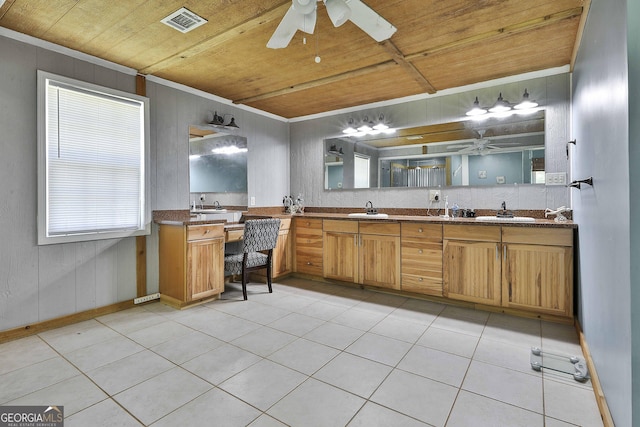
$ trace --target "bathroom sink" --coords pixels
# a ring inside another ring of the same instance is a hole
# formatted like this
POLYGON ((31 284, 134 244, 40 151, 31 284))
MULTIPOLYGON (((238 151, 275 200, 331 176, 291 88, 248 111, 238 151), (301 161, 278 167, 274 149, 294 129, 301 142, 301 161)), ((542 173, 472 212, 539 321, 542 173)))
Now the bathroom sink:
POLYGON ((215 209, 196 209, 191 211, 192 213, 199 214, 214 214, 219 213, 219 214, 223 213, 227 213, 227 209, 221 208, 223 209, 217 209, 213 208, 215 209))
POLYGON ((382 213, 371 214, 363 213, 350 213, 349 212, 348 217, 362 218, 373 219, 384 219, 388 218, 388 214, 382 213))
POLYGON ((535 218, 531 217, 521 217, 517 216, 513 217, 508 217, 488 216, 478 216, 475 221, 490 221, 513 222, 535 222, 535 218))

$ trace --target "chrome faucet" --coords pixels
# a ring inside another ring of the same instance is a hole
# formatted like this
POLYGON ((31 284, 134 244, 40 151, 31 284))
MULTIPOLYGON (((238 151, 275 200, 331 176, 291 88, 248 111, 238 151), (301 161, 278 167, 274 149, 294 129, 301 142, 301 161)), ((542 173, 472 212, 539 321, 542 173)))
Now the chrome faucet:
POLYGON ((213 205, 215 209, 220 210, 222 208, 219 202, 219 201, 216 200, 213 205))
POLYGON ((365 205, 366 214, 373 215, 377 214, 377 209, 374 208, 372 203, 371 201, 367 201, 367 202, 365 205))
POLYGON ((501 204, 501 210, 497 211, 496 216, 498 217, 505 218, 509 218, 514 217, 514 213, 512 212, 507 211, 506 207, 506 203, 504 200, 501 204))

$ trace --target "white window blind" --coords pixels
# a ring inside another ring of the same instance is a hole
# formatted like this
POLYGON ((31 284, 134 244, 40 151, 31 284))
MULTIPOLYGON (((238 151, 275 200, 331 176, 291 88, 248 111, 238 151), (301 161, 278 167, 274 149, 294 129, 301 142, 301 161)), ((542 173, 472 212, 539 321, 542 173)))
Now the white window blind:
POLYGON ((145 195, 145 156, 146 138, 145 113, 146 105, 144 101, 97 90, 91 85, 83 86, 46 77, 45 84, 44 116, 45 148, 45 162, 44 202, 46 206, 45 234, 44 239, 66 236, 64 241, 112 238, 114 233, 121 235, 133 235, 146 228, 145 195), (83 236, 77 240, 68 236, 83 236))

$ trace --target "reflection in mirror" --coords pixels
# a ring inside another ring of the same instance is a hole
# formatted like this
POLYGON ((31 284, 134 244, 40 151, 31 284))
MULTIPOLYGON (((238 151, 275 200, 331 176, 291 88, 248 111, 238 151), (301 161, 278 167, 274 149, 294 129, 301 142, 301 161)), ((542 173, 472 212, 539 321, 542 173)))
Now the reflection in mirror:
POLYGON ((531 114, 484 118, 480 120, 469 120, 403 129, 399 129, 395 135, 386 135, 382 138, 364 140, 352 137, 339 137, 325 140, 325 189, 361 188, 365 185, 358 186, 358 164, 364 156, 370 163, 369 179, 370 187, 427 187, 473 185, 544 184, 544 148, 545 143, 544 126, 544 110, 539 110, 531 114))
POLYGON ((216 131, 195 126, 189 126, 189 159, 190 193, 247 193, 247 138, 235 135, 223 134, 216 131))

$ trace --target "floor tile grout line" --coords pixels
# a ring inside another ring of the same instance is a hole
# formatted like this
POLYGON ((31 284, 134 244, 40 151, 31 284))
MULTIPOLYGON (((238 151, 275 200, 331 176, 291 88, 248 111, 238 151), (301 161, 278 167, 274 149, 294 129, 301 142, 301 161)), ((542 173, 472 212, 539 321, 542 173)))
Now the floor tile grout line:
MULTIPOLYGON (((146 425, 140 420, 132 413, 125 407, 118 402, 114 397, 115 396, 106 391, 89 376, 88 373, 76 366, 75 364, 47 342, 44 338, 40 337, 44 342, 48 345, 63 359, 68 363, 72 365, 76 370, 107 396, 107 398, 94 403, 76 412, 76 414, 81 412, 106 400, 111 400, 142 425, 146 425)), ((61 381, 55 384, 63 382, 61 381)))

